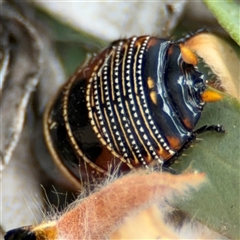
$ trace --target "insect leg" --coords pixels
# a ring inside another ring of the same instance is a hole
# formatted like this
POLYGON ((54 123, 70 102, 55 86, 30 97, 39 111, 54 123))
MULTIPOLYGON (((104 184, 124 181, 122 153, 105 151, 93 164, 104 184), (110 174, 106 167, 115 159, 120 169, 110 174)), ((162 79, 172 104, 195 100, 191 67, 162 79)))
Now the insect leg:
POLYGON ((217 124, 219 125, 205 125, 198 129, 193 132, 197 135, 198 134, 199 134, 203 133, 207 131, 215 131, 220 133, 224 133, 225 132, 225 128, 221 125, 217 124))

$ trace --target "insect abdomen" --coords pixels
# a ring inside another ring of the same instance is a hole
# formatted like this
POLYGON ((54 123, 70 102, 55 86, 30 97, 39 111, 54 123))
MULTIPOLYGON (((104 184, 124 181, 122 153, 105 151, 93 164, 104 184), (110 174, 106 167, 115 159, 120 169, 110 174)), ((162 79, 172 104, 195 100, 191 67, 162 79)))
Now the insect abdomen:
POLYGON ((83 180, 88 173, 103 175, 120 164, 119 170, 123 171, 142 166, 147 167, 156 163, 160 165, 178 155, 180 150, 189 144, 195 136, 193 130, 201 114, 204 103, 200 97, 205 88, 205 83, 195 66, 183 61, 179 44, 149 36, 141 36, 117 41, 92 59, 75 73, 60 91, 53 103, 47 109, 45 115, 45 135, 49 149, 56 162, 62 161, 78 179, 80 173, 83 180))

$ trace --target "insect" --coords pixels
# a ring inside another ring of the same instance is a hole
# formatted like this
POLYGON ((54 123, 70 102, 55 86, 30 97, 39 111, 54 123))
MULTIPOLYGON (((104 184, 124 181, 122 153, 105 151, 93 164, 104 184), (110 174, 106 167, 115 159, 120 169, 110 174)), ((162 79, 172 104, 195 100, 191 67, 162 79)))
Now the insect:
POLYGON ((60 167, 66 175, 70 176, 73 182, 87 180, 93 176, 105 176, 117 166, 122 173, 142 166, 148 168, 157 164, 163 167, 168 166, 188 147, 198 134, 207 131, 224 132, 224 128, 219 125, 204 126, 199 129, 194 130, 203 110, 205 102, 217 101, 222 97, 206 88, 206 84, 202 74, 197 70, 197 56, 183 45, 186 38, 176 42, 150 36, 135 37, 115 41, 107 48, 81 66, 63 87, 59 91, 56 96, 46 109, 44 117, 44 134, 48 148, 54 160, 60 167))

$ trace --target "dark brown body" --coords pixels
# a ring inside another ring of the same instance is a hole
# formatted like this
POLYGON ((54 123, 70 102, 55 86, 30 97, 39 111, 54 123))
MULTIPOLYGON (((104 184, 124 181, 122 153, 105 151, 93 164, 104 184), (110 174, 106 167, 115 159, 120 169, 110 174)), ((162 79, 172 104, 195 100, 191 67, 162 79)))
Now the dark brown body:
POLYGON ((84 181, 109 174, 117 168, 120 173, 143 166, 147 168, 156 165, 163 166, 166 162, 168 166, 195 138, 196 134, 193 130, 199 119, 205 103, 201 100, 201 95, 205 90, 206 86, 201 74, 197 71, 196 67, 183 61, 179 44, 149 36, 142 36, 117 41, 92 59, 78 70, 60 90, 53 101, 47 107, 44 118, 44 132, 47 145, 53 158, 65 174, 80 181, 84 181))

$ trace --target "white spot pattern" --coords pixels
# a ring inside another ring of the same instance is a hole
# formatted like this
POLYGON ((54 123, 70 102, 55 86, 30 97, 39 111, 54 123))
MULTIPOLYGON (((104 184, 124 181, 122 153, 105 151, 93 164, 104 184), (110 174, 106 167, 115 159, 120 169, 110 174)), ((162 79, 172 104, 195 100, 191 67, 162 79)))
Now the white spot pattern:
POLYGON ((100 71, 93 71, 88 85, 87 90, 91 95, 87 102, 87 106, 93 127, 106 142, 107 147, 111 150, 124 157, 127 163, 131 164, 132 158, 134 156, 135 163, 139 161, 147 168, 147 163, 144 158, 142 149, 140 149, 139 141, 143 143, 142 146, 152 157, 162 165, 163 159, 158 154, 153 146, 151 137, 148 132, 148 129, 143 121, 138 109, 133 85, 136 84, 138 93, 142 108, 151 130, 155 137, 164 149, 173 155, 174 153, 159 132, 149 109, 146 98, 146 93, 143 86, 143 81, 147 81, 141 77, 143 71, 142 66, 147 45, 150 37, 146 36, 140 46, 134 44, 139 40, 135 37, 131 38, 130 42, 120 41, 115 45, 113 50, 105 59, 100 71), (137 82, 133 84, 132 74, 134 74, 137 82), (136 64, 136 70, 131 68, 136 64), (92 109, 96 109, 93 114, 92 109), (126 51, 126 44, 128 48, 126 51), (137 49, 136 53, 133 52, 137 49), (125 99, 129 99, 127 102, 125 99))

